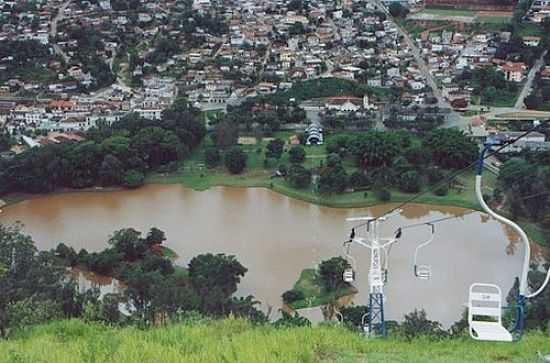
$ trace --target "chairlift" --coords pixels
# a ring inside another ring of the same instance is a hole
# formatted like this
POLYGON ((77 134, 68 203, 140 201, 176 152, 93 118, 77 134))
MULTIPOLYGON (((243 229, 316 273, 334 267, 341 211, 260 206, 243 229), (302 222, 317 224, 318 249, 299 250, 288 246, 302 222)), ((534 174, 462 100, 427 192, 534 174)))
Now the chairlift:
POLYGON ((343 275, 343 281, 347 283, 353 283, 355 278, 355 273, 353 269, 352 268, 348 268, 344 270, 343 275))
POLYGON ((430 238, 426 241, 422 243, 416 248, 414 256, 414 276, 420 279, 427 280, 431 278, 432 274, 432 270, 431 265, 418 265, 418 256, 419 252, 422 248, 426 247, 433 241, 435 234, 435 228, 433 224, 427 224, 431 230, 430 238))
MULTIPOLYGON (((342 277, 344 282, 349 283, 353 283, 355 280, 355 259, 351 256, 350 252, 350 248, 351 242, 347 242, 345 243, 344 244, 344 253, 346 257, 346 259, 350 265, 350 266, 344 269, 343 275, 342 277)), ((353 239, 355 235, 354 231, 352 231, 351 239, 353 239)))
POLYGON ((548 271, 545 280, 539 289, 528 295, 527 277, 530 263, 530 249, 529 240, 526 234, 519 225, 491 210, 484 200, 481 189, 483 166, 486 152, 492 148, 493 144, 486 144, 481 154, 477 167, 475 183, 475 190, 477 199, 484 211, 497 220, 509 226, 518 233, 525 247, 525 252, 519 286, 519 292, 515 308, 516 314, 514 327, 510 332, 502 324, 502 292, 499 286, 488 283, 475 283, 470 286, 468 302, 468 320, 470 336, 476 340, 509 342, 520 339, 524 328, 524 313, 526 300, 537 296, 544 290, 550 279, 550 268, 548 271), (480 315, 484 319, 479 319, 480 315))
POLYGON ((502 299, 502 295, 500 287, 493 284, 475 283, 470 286, 469 294, 468 311, 469 334, 472 338, 477 340, 496 341, 504 341, 509 342, 513 341, 513 336, 502 324, 502 308, 501 303, 502 299))

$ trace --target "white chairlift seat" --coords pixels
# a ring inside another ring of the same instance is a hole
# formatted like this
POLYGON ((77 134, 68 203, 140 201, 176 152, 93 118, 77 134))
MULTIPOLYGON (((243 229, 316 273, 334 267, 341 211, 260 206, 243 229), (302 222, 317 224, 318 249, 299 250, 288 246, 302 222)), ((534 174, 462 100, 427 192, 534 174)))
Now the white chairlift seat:
POLYGON ((470 286, 468 308, 468 314, 469 332, 472 338, 477 340, 494 341, 502 341, 509 342, 513 341, 512 335, 502 324, 502 308, 501 304, 502 294, 499 286, 492 284, 475 283, 470 286), (479 317, 485 317, 481 320, 479 317))
POLYGON ((354 281, 354 276, 355 274, 352 268, 347 268, 349 269, 345 269, 343 273, 343 281, 349 283, 355 282, 354 281))
POLYGON ((424 279, 426 280, 431 278, 432 274, 432 270, 430 265, 415 265, 415 275, 417 278, 424 279))

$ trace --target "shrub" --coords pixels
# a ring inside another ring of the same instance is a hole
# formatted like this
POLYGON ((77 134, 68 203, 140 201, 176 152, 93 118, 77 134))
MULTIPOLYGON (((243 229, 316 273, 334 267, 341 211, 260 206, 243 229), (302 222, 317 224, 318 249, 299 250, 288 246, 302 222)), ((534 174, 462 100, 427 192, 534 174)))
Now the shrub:
POLYGON ((127 172, 126 172, 124 176, 123 183, 124 186, 128 188, 136 188, 143 185, 145 177, 143 173, 139 171, 135 170, 131 170, 127 172))
POLYGON ((434 194, 438 196, 445 196, 447 195, 449 191, 449 187, 448 184, 444 184, 438 187, 434 190, 434 194))
POLYGON ((208 168, 213 168, 219 165, 219 164, 221 160, 221 156, 219 150, 214 148, 210 148, 205 151, 205 163, 208 168))
POLYGON ((296 301, 303 300, 305 297, 303 292, 298 290, 293 289, 287 291, 283 293, 282 298, 284 303, 286 304, 290 304, 296 301))
POLYGON ((304 148, 301 146, 297 145, 290 147, 289 154, 289 161, 292 163, 300 163, 304 162, 306 154, 304 148))
POLYGON ((419 191, 421 186, 420 176, 416 171, 412 170, 404 173, 400 176, 399 181, 399 186, 402 191, 410 193, 415 193, 419 191))
POLYGON ((247 155, 238 147, 232 147, 226 154, 224 160, 225 165, 231 174, 238 174, 242 172, 246 166, 247 160, 247 155))
POLYGON ((376 189, 375 194, 376 198, 380 200, 380 201, 384 201, 384 202, 392 200, 391 199, 391 193, 388 189, 382 188, 377 190, 376 189))
POLYGON ((291 186, 295 188, 301 189, 305 188, 309 186, 311 182, 311 172, 300 165, 295 164, 290 167, 288 171, 288 181, 291 186))

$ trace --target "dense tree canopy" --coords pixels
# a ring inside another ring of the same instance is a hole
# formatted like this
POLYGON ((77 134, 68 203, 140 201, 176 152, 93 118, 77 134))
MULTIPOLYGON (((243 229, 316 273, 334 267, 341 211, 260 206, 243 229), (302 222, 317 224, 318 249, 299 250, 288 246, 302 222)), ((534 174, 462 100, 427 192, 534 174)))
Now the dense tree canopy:
POLYGON ((234 147, 226 152, 224 160, 225 165, 229 171, 233 174, 239 174, 245 169, 247 161, 247 157, 246 153, 242 151, 239 147, 234 147))
POLYGON ((200 143, 206 132, 195 111, 178 102, 173 108, 164 112, 161 120, 151 120, 139 118, 136 114, 130 114, 112 125, 100 124, 95 128, 90 129, 85 136, 87 140, 80 142, 69 142, 33 148, 19 155, 10 161, 4 161, 0 173, 0 193, 15 192, 29 192, 33 193, 48 192, 61 187, 82 188, 97 185, 123 185, 131 187, 139 185, 143 182, 144 173, 178 161, 188 156, 190 151, 200 143))
POLYGON ((453 129, 439 129, 431 132, 423 141, 423 146, 431 152, 433 161, 438 165, 444 168, 455 169, 463 168, 475 161, 479 153, 477 145, 471 140, 467 138, 465 134, 461 131, 453 129))

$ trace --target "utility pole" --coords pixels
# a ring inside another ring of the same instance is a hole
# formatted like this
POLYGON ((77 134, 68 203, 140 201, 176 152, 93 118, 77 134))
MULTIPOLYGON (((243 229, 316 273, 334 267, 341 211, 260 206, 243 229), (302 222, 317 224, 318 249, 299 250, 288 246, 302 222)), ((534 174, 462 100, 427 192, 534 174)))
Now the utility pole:
POLYGON ((386 221, 389 216, 385 216, 379 218, 369 217, 351 218, 346 221, 366 221, 367 237, 353 237, 348 243, 356 243, 361 246, 368 248, 371 252, 371 257, 368 282, 369 286, 368 320, 367 325, 364 329, 369 336, 386 336, 384 309, 385 296, 384 293, 384 286, 387 280, 388 258, 388 248, 397 241, 400 235, 398 234, 392 238, 380 238, 380 231, 381 225, 386 221))

